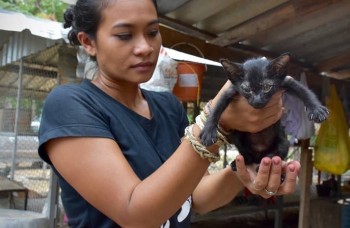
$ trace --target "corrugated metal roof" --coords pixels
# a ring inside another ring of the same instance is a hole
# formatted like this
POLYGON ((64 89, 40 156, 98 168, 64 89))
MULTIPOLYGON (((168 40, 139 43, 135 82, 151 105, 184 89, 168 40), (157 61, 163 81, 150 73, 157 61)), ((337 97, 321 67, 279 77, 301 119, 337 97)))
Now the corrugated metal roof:
POLYGON ((323 72, 327 75, 336 78, 343 79, 350 78, 350 1, 346 0, 251 0, 223 0, 219 1, 205 0, 189 0, 176 4, 171 4, 166 0, 159 0, 160 20, 163 24, 216 45, 234 49, 248 51, 257 55, 276 56, 288 51, 300 65, 319 73, 323 72))
POLYGON ((0 21, 5 22, 9 21, 12 23, 0 23, 0 67, 13 62, 18 61, 21 57, 33 54, 59 43, 64 43, 69 29, 63 29, 62 23, 38 18, 11 11, 1 10, 0 8, 0 21))
MULTIPOLYGON (((3 30, 13 32, 21 32, 25 30, 29 30, 31 34, 37 36, 53 40, 64 39, 67 35, 67 29, 64 29, 62 23, 54 21, 39 18, 26 15, 21 13, 10 11, 0 9, 0 20, 2 23, 0 23, 0 30, 3 30), (10 23, 4 23, 5 22, 12 22, 10 23)), ((2 41, 5 38, 1 36, 2 41)))
POLYGON ((43 99, 57 82, 58 51, 60 46, 65 43, 64 39, 66 35, 67 30, 63 29, 62 24, 57 22, 42 19, 29 16, 19 13, 2 10, 0 10, 0 21, 4 22, 11 21, 11 23, 0 23, 0 96, 17 96, 20 77, 22 75, 22 96, 43 99), (21 59, 23 59, 23 67, 21 72, 21 59))

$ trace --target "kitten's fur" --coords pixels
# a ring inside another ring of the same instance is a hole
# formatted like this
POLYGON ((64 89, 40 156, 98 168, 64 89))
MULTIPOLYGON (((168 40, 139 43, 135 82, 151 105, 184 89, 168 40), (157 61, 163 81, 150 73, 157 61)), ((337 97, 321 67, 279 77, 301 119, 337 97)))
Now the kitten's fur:
MULTIPOLYGON (((236 94, 240 94, 246 98, 251 106, 255 108, 262 108, 267 104, 274 93, 278 90, 283 89, 287 92, 292 94, 302 100, 305 104, 309 119, 315 122, 323 122, 328 116, 328 109, 322 105, 314 94, 306 87, 291 77, 287 77, 287 69, 290 58, 290 54, 284 54, 270 61, 265 58, 258 58, 248 60, 242 64, 232 62, 228 60, 221 60, 224 70, 232 84, 223 94, 210 114, 206 123, 200 135, 201 142, 207 146, 213 144, 217 139, 217 127, 220 116, 236 94)), ((267 156, 271 157, 277 155, 283 159, 287 156, 289 145, 286 134, 283 129, 279 121, 267 128, 257 133, 242 132, 235 129, 230 136, 230 140, 237 148, 239 152, 245 159, 246 164, 259 163, 263 157, 267 156)))

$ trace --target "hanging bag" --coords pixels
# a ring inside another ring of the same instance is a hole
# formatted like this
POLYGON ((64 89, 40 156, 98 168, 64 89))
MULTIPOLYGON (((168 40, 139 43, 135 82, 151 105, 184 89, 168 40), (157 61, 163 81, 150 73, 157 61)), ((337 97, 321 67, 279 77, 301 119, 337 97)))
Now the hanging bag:
POLYGON ((178 77, 177 68, 178 63, 170 57, 163 46, 162 45, 159 55, 156 67, 152 76, 150 80, 144 83, 140 83, 140 87, 144 89, 158 92, 162 92, 166 91, 168 92, 172 92, 178 77))
POLYGON ((347 171, 349 167, 350 155, 349 157, 350 149, 350 145, 347 120, 346 122, 343 108, 334 85, 332 84, 330 92, 330 98, 327 103, 330 113, 327 120, 322 123, 317 136, 315 144, 315 148, 314 165, 318 170, 327 172, 333 174, 340 175, 347 171))

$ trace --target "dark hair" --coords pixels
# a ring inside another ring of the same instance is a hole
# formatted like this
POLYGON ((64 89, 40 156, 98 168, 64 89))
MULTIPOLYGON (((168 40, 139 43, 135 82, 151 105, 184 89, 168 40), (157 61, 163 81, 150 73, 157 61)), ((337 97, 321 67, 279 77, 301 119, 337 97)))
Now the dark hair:
MULTIPOLYGON (((92 39, 94 39, 101 19, 101 12, 110 5, 117 0, 78 0, 76 5, 70 7, 65 11, 64 16, 64 28, 72 27, 68 34, 68 39, 71 45, 80 45, 77 36, 78 32, 84 32, 92 39)), ((155 6, 157 11, 157 4, 156 0, 152 0, 155 6)))

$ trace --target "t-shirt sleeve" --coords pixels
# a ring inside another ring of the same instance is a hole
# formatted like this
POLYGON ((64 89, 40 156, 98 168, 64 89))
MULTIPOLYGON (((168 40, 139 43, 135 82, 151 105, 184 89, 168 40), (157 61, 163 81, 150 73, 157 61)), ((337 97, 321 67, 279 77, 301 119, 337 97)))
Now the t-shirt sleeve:
POLYGON ((108 119, 98 110, 97 106, 93 104, 91 99, 83 94, 76 91, 74 87, 66 86, 60 86, 53 90, 46 99, 43 109, 39 132, 39 146, 38 151, 41 158, 48 163, 51 164, 43 145, 48 141, 52 139, 66 137, 100 137, 113 138, 108 126, 108 119))

